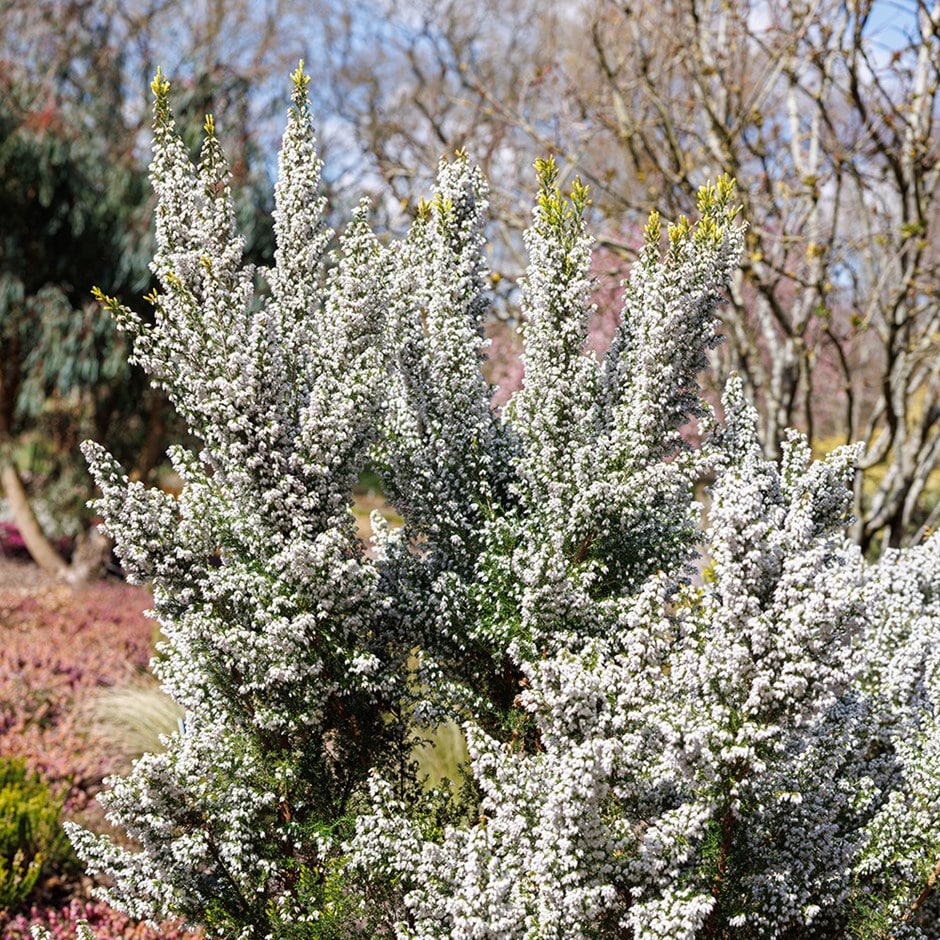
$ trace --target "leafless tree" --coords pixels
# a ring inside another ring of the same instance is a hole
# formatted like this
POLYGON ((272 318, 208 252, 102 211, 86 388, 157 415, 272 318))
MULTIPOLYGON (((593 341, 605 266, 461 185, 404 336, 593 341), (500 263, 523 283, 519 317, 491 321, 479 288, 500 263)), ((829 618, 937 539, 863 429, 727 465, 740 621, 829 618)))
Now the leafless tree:
POLYGON ((719 370, 741 372, 761 412, 764 447, 774 456, 791 424, 803 428, 818 449, 858 438, 869 446, 856 486, 856 539, 867 548, 880 539, 893 546, 918 537, 940 516, 934 473, 940 448, 940 279, 938 190, 940 145, 940 5, 935 1, 843 0, 669 0, 658 4, 591 0, 546 6, 531 2, 415 3, 343 4, 344 15, 332 18, 336 97, 380 173, 403 200, 414 196, 416 175, 430 170, 440 152, 466 145, 483 164, 495 186, 494 208, 512 246, 525 221, 520 183, 532 155, 551 150, 591 184, 605 247, 631 258, 635 228, 652 205, 669 218, 693 212, 697 187, 725 170, 737 177, 749 225, 748 249, 730 297, 719 370))

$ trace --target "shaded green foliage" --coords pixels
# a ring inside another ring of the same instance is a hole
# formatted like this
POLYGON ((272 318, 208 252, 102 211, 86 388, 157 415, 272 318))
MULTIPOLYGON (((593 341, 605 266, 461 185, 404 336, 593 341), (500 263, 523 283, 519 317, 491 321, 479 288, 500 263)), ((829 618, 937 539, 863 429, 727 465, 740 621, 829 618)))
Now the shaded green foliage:
MULTIPOLYGON (((58 531, 73 534, 80 530, 91 488, 76 446, 86 436, 103 440, 143 478, 163 459, 166 443, 182 435, 162 395, 148 389, 144 373, 128 364, 128 343, 90 293, 96 283, 123 302, 134 303, 150 286, 149 260, 153 252, 146 168, 138 156, 138 132, 121 122, 121 88, 106 74, 98 87, 79 93, 62 86, 44 96, 29 82, 10 82, 0 98, 0 445, 30 480, 32 494, 42 496, 58 531)), ((272 258, 269 184, 261 156, 251 137, 249 114, 233 112, 230 116, 240 127, 235 164, 240 183, 236 214, 246 236, 246 253, 255 262, 272 258)), ((223 88, 218 77, 207 73, 188 85, 181 122, 195 146, 203 112, 216 101, 241 100, 243 88, 231 75, 223 88)))
POLYGON ((74 859, 61 824, 62 800, 53 796, 47 784, 36 774, 28 772, 22 760, 0 758, 0 913, 15 908, 28 900, 43 873, 74 865, 74 859))
POLYGON ((149 282, 146 176, 125 142, 119 151, 106 135, 90 132, 87 115, 51 98, 41 108, 25 86, 0 98, 0 440, 7 446, 28 440, 32 447, 16 454, 19 465, 38 481, 57 484, 45 494, 55 515, 80 513, 88 486, 78 468, 76 444, 89 431, 104 435, 126 456, 141 448, 147 430, 138 417, 145 388, 144 376, 128 367, 126 343, 90 296, 89 287, 96 278, 127 298, 139 294, 149 282))

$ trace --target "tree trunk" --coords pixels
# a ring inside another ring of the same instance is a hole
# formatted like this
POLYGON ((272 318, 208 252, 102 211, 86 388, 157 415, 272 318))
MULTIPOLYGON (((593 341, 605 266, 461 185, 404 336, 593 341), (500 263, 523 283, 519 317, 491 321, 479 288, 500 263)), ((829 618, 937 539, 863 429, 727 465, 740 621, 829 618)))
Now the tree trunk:
POLYGON ((14 464, 7 460, 0 465, 0 481, 15 524, 31 557, 46 572, 57 577, 65 578, 69 566, 43 532, 30 505, 23 483, 14 464))
POLYGON ((90 532, 80 535, 76 542, 71 565, 67 563, 41 529, 33 511, 18 471, 13 463, 7 461, 0 463, 0 481, 15 524, 31 557, 45 572, 74 586, 90 583, 105 576, 113 545, 110 539, 93 528, 90 532))

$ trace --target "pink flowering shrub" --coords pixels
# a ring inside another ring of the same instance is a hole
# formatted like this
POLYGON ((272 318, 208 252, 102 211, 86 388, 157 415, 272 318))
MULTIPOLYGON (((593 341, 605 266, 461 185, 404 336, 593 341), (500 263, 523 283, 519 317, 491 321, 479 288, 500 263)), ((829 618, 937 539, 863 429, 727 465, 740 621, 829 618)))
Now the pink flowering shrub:
MULTIPOLYGON (((30 556, 22 536, 17 526, 10 521, 0 521, 0 555, 23 560, 29 560, 30 556)), ((61 538, 54 541, 55 548, 66 555, 71 549, 71 540, 67 538, 61 538)))
POLYGON ((0 740, 4 755, 24 757, 28 767, 44 776, 54 788, 67 790, 66 810, 83 810, 106 774, 114 770, 106 741, 96 736, 83 710, 95 688, 123 683, 146 670, 152 653, 153 624, 142 613, 152 603, 147 591, 123 584, 101 583, 75 593, 65 586, 46 587, 31 593, 11 591, 0 594, 0 740))
POLYGON ((183 929, 178 923, 168 922, 156 927, 132 920, 125 915, 116 911, 103 902, 72 899, 67 905, 53 908, 32 907, 28 912, 16 915, 3 926, 3 940, 31 940, 30 927, 35 926, 47 929, 53 940, 77 940, 79 923, 83 922, 87 924, 96 940, 188 940, 202 935, 183 929))

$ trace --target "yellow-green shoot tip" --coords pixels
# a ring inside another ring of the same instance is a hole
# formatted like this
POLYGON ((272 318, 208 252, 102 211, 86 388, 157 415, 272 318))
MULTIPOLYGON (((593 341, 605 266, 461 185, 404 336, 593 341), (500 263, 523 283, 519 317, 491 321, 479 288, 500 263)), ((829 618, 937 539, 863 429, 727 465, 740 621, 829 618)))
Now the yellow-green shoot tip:
POLYGON ((310 76, 306 74, 304 68, 305 64, 303 59, 299 59, 298 67, 289 75, 297 93, 305 93, 308 86, 311 80, 310 76))
POLYGON ((161 67, 158 66, 155 77, 151 83, 151 89, 154 95, 159 98, 166 97, 169 91, 170 85, 163 72, 161 67))

